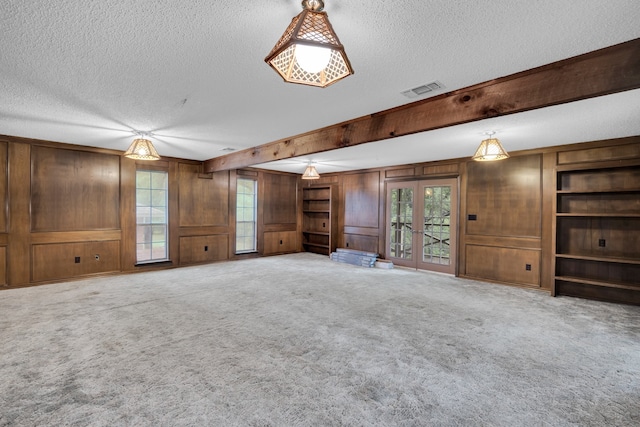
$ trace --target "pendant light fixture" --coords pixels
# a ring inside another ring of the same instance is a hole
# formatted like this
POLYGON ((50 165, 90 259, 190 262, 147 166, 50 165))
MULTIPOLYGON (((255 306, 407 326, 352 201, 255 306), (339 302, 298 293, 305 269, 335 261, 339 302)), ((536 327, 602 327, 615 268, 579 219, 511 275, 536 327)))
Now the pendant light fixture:
POLYGON ((139 137, 135 139, 131 144, 128 149, 124 154, 124 156, 131 159, 140 160, 158 160, 161 158, 152 143, 148 138, 148 134, 141 132, 137 132, 139 137))
POLYGON ((497 138, 492 138, 495 132, 491 131, 484 133, 490 137, 484 140, 483 140, 473 156, 471 160, 480 161, 492 161, 505 159, 510 157, 497 138))
POLYGON ((310 163, 309 163, 302 176, 303 181, 304 180, 313 180, 321 178, 315 167, 310 163))
POLYGON ((322 0, 304 0, 302 3, 303 11, 291 20, 290 24, 265 60, 286 82, 322 87, 328 86, 354 73, 343 46, 340 42, 329 21, 322 0))

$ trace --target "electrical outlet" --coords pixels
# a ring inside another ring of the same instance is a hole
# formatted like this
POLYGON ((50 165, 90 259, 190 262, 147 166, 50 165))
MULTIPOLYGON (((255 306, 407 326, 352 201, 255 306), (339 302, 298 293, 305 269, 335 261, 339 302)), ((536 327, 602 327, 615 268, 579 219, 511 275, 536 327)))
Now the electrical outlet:
POLYGON ((598 244, 599 247, 605 247, 606 245, 606 240, 604 239, 599 239, 598 244))
POLYGON ((204 247, 204 251, 208 251, 208 247, 206 244, 204 247))
POLYGON ((531 264, 526 264, 525 267, 526 271, 531 271, 532 269, 532 268, 531 264))
POLYGON ((473 221, 477 220, 477 215, 475 214, 469 214, 468 216, 468 220, 471 221, 473 221))
POLYGON ((80 263, 80 258, 81 257, 77 256, 75 258, 75 263, 80 263))

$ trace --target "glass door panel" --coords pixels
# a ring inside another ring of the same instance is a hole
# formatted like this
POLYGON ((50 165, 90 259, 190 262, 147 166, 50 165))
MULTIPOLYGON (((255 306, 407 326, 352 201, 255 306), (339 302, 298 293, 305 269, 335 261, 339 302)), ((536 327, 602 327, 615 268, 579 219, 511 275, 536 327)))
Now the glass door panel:
POLYGON ((387 257, 398 265, 455 274, 456 235, 457 219, 457 179, 452 179, 391 183, 387 184, 387 257))
POLYGON ((391 208, 390 211, 390 256, 410 261, 413 257, 413 216, 414 192, 413 188, 395 188, 390 191, 391 208))
POLYGON ((452 223, 451 219, 452 207, 452 185, 436 185, 432 184, 426 185, 422 183, 421 187, 422 203, 423 207, 422 230, 421 234, 422 238, 422 257, 421 262, 441 266, 448 266, 452 265, 452 252, 451 248, 452 240, 452 223))

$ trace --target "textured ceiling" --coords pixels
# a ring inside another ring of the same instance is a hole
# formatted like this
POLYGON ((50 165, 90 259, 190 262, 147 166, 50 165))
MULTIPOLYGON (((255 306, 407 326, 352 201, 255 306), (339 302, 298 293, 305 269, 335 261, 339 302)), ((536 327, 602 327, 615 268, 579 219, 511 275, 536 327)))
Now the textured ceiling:
MULTIPOLYGON (((0 47, 0 134, 44 139, 77 144, 126 150, 135 130, 154 132, 153 141, 161 155, 203 160, 226 154, 223 147, 248 148, 411 102, 399 92, 437 79, 450 91, 640 37, 640 4, 639 0, 568 0, 494 1, 410 0, 400 1, 326 0, 326 10, 357 74, 325 89, 286 84, 263 61, 292 18, 301 10, 299 0, 236 1, 116 0, 93 2, 82 0, 4 0, 0 5, 2 32, 0 47)), ((262 167, 297 172, 311 159, 333 171, 469 156, 487 129, 496 129, 507 150, 513 150, 640 134, 640 90, 628 92, 326 153, 301 159, 276 162, 262 167)))

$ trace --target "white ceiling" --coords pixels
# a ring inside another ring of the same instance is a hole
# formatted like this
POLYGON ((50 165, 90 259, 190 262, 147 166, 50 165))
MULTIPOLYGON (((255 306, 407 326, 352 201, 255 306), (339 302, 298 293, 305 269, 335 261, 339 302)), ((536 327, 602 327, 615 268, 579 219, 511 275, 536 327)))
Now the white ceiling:
MULTIPOLYGON (((133 138, 133 130, 154 132, 152 139, 161 155, 203 160, 227 154, 222 148, 245 149, 412 102, 399 92, 437 80, 451 91, 640 37, 640 1, 636 0, 468 0, 464 1, 442 0, 326 0, 325 8, 355 70, 355 74, 325 89, 287 84, 263 61, 290 21, 302 9, 298 0, 229 1, 181 0, 4 0, 0 6, 0 134, 125 150, 133 138)), ((259 166, 276 170, 302 172, 307 161, 317 161, 320 173, 470 156, 487 130, 495 130, 508 151, 640 134, 640 89, 627 92, 304 157, 259 166)))

